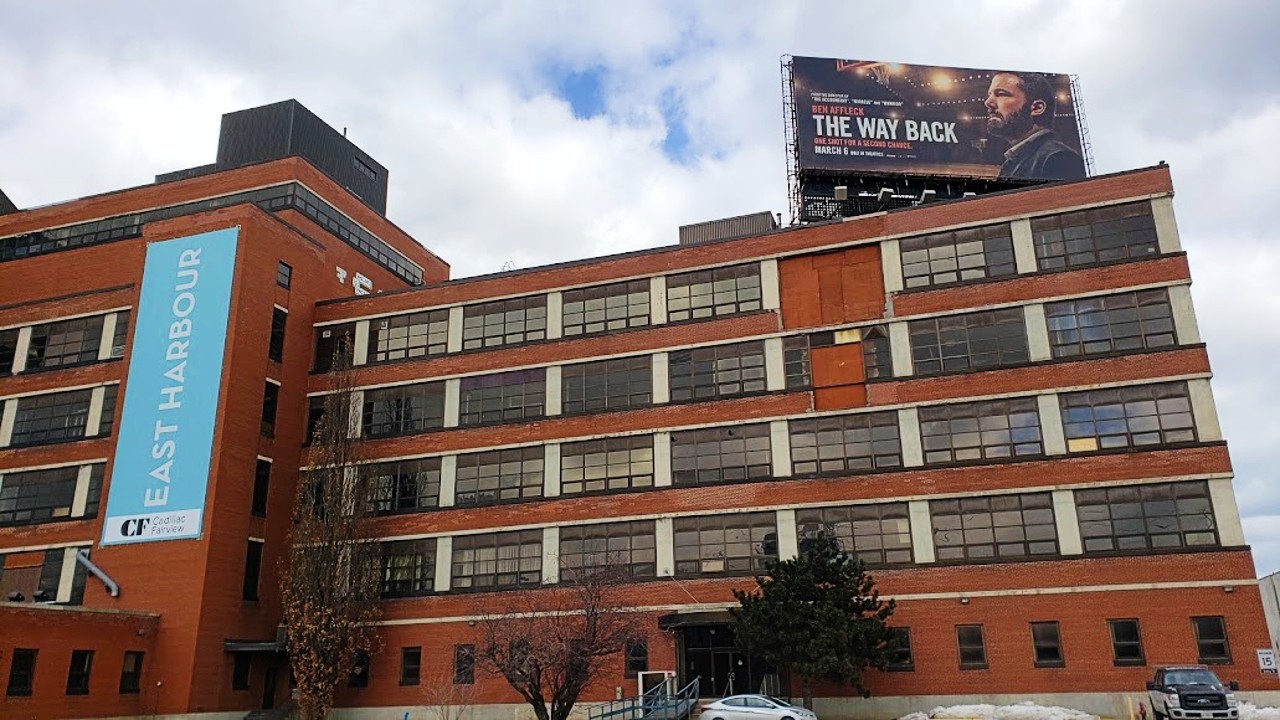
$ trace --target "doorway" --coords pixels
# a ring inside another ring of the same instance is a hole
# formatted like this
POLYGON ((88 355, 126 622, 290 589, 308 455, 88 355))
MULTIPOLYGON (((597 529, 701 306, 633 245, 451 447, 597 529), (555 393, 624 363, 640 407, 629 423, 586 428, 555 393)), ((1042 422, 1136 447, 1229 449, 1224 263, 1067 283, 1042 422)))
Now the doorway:
POLYGON ((264 675, 262 703, 260 707, 264 710, 270 710, 274 708, 275 704, 277 673, 278 669, 274 665, 266 668, 264 675))
POLYGON ((735 645, 731 628, 727 625, 701 625, 682 627, 680 638, 682 660, 680 686, 684 685, 699 677, 701 697, 722 697, 733 694, 754 693, 770 690, 779 686, 775 669, 758 659, 741 652, 735 645))

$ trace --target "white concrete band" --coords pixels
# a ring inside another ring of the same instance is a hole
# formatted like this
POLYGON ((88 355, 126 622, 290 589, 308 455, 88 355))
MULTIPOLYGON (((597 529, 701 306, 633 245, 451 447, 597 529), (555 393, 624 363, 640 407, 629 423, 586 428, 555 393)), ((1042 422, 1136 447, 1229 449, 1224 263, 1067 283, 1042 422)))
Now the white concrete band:
POLYGON ((1210 380, 1201 378, 1187 381, 1188 391, 1194 417, 1198 439, 1202 442, 1215 442, 1223 439, 1215 404, 1210 385, 1210 380))
POLYGON ((1045 306, 1039 303, 1034 303, 1023 307, 1029 355, 1029 359, 1034 362, 1043 361, 1052 359, 1052 353, 1046 317, 1045 306))
POLYGON ((786 478, 792 476, 792 465, 789 441, 788 421, 784 420, 770 421, 770 445, 773 477, 778 478, 786 478))
POLYGON ((1035 254, 1034 243, 1030 220, 1025 218, 1012 221, 1011 226, 1012 240, 1015 259, 1016 271, 1020 274, 1035 273, 1038 268, 1035 254))
POLYGON ((557 290, 546 294, 546 339, 560 339, 563 335, 563 294, 557 290))
POLYGON ((785 365, 783 345, 783 339, 779 337, 765 338, 764 345, 766 380, 766 390, 772 392, 785 390, 785 365))
POLYGON ((1165 196, 1151 200, 1151 209, 1157 234, 1158 246, 1161 254, 1166 254, 1180 252, 1182 248, 1173 208, 1172 196, 1165 196))
POLYGON ((908 503, 914 563, 925 564, 936 562, 936 558, 933 540, 931 520, 928 500, 915 500, 908 503))
POLYGON ((781 308, 778 263, 777 258, 771 258, 760 261, 760 270, 762 307, 767 310, 777 310, 781 308))
POLYGON ((888 323, 888 329, 893 373, 894 377, 909 377, 914 374, 913 361, 911 349, 908 323, 904 321, 888 323))
POLYGON ((782 509, 775 512, 778 554, 778 559, 783 561, 794 559, 799 556, 796 518, 795 511, 791 509, 782 509))
POLYGON ((918 408, 910 407, 898 409, 898 415, 899 435, 904 467, 921 467, 924 463, 918 408))
POLYGON ((462 306, 451 306, 448 312, 446 353, 456 353, 462 351, 463 341, 463 334, 464 312, 462 306))
POLYGON ((903 270, 902 265, 900 243, 899 239, 891 239, 880 243, 883 282, 886 293, 893 293, 902 291, 904 287, 903 270))
POLYGON ((370 320, 361 320, 356 322, 354 330, 352 356, 352 366, 361 366, 367 364, 370 350, 370 320))
POLYGON ((1209 480, 1209 487, 1212 505, 1220 543, 1223 547, 1236 547, 1245 545, 1246 543, 1236 498, 1234 493, 1233 480, 1229 478, 1218 478, 1209 480))
POLYGON ((1074 491, 1068 490, 1055 490, 1052 494, 1053 507, 1060 554, 1065 555, 1079 555, 1083 553, 1083 549, 1077 514, 1074 491))
POLYGON ((1036 396, 1037 407, 1041 429, 1041 437, 1046 455, 1064 455, 1067 451, 1067 446, 1058 396, 1055 392, 1036 396))
POLYGON ((1198 344, 1202 342, 1191 294, 1190 285, 1175 285, 1167 289, 1178 343, 1182 345, 1198 344))

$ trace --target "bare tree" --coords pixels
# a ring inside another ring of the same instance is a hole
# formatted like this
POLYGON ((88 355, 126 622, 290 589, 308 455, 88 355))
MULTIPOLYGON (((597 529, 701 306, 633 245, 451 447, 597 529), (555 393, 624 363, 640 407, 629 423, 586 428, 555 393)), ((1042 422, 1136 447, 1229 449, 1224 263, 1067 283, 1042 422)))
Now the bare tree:
POLYGON ((482 611, 480 640, 475 659, 482 668, 505 679, 533 709, 538 720, 566 720, 583 691, 597 679, 608 658, 619 655, 629 641, 640 636, 640 617, 623 607, 619 597, 621 569, 611 565, 601 570, 574 574, 558 587, 536 592, 524 592, 504 597, 504 609, 498 612, 482 611))
POLYGON ((378 543, 365 540, 363 517, 369 513, 371 488, 367 475, 359 470, 359 441, 355 436, 353 411, 354 381, 350 367, 351 343, 343 341, 335 351, 330 392, 324 396, 323 413, 314 428, 308 458, 311 469, 299 480, 291 539, 292 552, 282 572, 282 597, 287 649, 296 686, 299 716, 304 720, 322 720, 332 706, 335 688, 375 651, 378 641, 372 623, 379 616, 378 599, 380 563, 378 543))
POLYGON ((421 693, 429 717, 433 720, 463 720, 471 715, 477 686, 472 683, 456 683, 452 669, 441 667, 425 679, 421 693))

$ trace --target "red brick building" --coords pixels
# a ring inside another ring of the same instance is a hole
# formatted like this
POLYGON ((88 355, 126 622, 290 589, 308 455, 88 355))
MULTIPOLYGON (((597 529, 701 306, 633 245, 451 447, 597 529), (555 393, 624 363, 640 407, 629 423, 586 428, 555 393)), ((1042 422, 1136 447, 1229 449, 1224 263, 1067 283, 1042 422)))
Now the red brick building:
MULTIPOLYGON (((563 571, 622 557, 634 580, 628 595, 651 629, 586 700, 633 694, 640 669, 701 678, 706 697, 779 681, 734 649, 725 624, 732 597, 769 558, 793 556, 806 537, 825 529, 869 563, 909 645, 892 671, 871 677, 871 702, 825 687, 817 709, 822 717, 888 717, 955 698, 1035 697, 1115 715, 1159 663, 1208 662, 1252 692, 1276 689, 1257 669, 1253 649, 1269 647, 1255 570, 1240 525, 1230 462, 1210 393, 1210 368, 1190 301, 1190 273, 1174 221, 1169 170, 1165 166, 769 232, 451 281, 448 267, 317 162, 294 157, 169 175, 160 183, 0 216, 0 597, 0 716, 22 718, 164 715, 235 717, 286 702, 287 662, 277 650, 278 573, 312 408, 330 386, 323 360, 337 337, 353 339, 362 446, 382 489, 375 506, 384 559, 382 649, 338 699, 351 717, 399 716, 427 704, 426 686, 467 680, 466 646, 476 640, 476 607, 557 583, 563 571), (147 244, 230 227, 239 231, 201 534, 193 539, 102 546, 138 306, 147 244)), ((510 716, 520 700, 499 678, 473 677, 477 716, 510 716)))

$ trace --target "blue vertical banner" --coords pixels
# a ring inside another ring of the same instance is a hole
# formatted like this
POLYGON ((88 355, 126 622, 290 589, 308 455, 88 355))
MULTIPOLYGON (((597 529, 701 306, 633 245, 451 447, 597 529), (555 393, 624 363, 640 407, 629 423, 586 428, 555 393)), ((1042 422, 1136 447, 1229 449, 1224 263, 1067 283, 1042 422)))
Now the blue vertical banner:
POLYGON ((102 545, 198 538, 201 532, 218 407, 239 228, 232 228, 148 244, 126 386, 101 541, 102 545))

